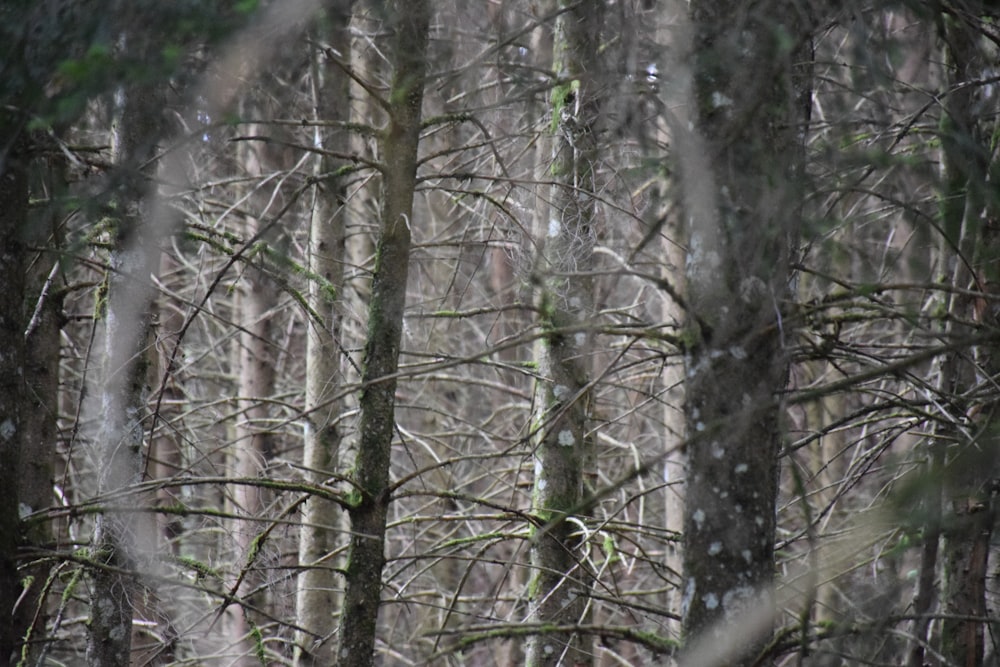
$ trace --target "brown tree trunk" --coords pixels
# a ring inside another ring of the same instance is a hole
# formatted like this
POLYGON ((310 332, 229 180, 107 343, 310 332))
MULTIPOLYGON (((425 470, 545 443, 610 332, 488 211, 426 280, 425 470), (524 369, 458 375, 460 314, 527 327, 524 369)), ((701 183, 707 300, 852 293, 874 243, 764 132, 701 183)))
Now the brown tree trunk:
MULTIPOLYGON (((954 414, 942 414, 942 427, 947 441, 958 443, 943 455, 944 502, 942 563, 944 584, 942 595, 941 653, 950 663, 964 667, 982 666, 985 652, 986 587, 989 554, 994 522, 993 497, 998 489, 990 488, 1000 469, 996 463, 998 436, 996 429, 996 406, 973 403, 980 373, 993 377, 998 367, 994 346, 987 348, 963 347, 949 354, 943 361, 941 388, 944 404, 954 408, 954 414)), ((969 292, 983 292, 997 277, 998 240, 996 230, 990 228, 1000 212, 991 172, 989 134, 975 110, 983 93, 972 82, 983 76, 990 66, 981 46, 976 24, 983 7, 968 6, 969 13, 943 17, 948 93, 940 126, 944 185, 941 194, 944 265, 952 267, 948 333, 955 340, 975 334, 978 326, 992 329, 998 324, 979 308, 969 292)))

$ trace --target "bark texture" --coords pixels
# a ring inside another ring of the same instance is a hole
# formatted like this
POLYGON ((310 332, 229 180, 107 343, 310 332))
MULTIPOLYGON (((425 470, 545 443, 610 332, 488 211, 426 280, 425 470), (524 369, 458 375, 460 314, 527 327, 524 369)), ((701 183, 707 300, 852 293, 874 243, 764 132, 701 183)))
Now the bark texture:
POLYGON ((22 406, 24 391, 24 333, 25 329, 24 304, 25 249, 22 238, 28 213, 28 158, 26 142, 20 131, 21 116, 6 109, 0 109, 0 285, 4 285, 0 292, 0 462, 0 486, 4 491, 0 496, 0 617, 6 620, 0 623, 0 660, 7 661, 17 655, 19 641, 14 624, 6 621, 12 617, 20 589, 16 560, 20 531, 18 488, 17 478, 23 437, 22 406))
MULTIPOLYGON (((162 97, 156 89, 136 86, 118 92, 118 118, 114 133, 114 156, 117 167, 115 236, 110 256, 104 317, 106 373, 101 396, 101 409, 104 422, 95 459, 99 472, 99 492, 115 504, 128 504, 109 499, 141 480, 143 472, 143 446, 147 391, 147 341, 152 293, 150 276, 156 269, 155 231, 149 222, 150 171, 161 130, 162 97)), ((152 545, 141 545, 137 539, 136 516, 120 510, 97 515, 91 558, 99 564, 92 572, 91 618, 88 627, 87 661, 94 667, 113 667, 129 665, 135 595, 139 595, 137 572, 144 554, 152 553, 152 545)))
MULTIPOLYGON (((309 285, 309 302, 315 313, 307 331, 305 420, 307 425, 304 444, 303 467, 308 480, 317 485, 324 484, 337 470, 338 451, 341 438, 338 423, 341 402, 332 400, 341 383, 339 346, 343 327, 336 300, 343 297, 346 214, 344 180, 331 176, 337 166, 331 158, 321 158, 317 164, 317 175, 324 185, 316 191, 310 224, 308 267, 314 276, 309 285)), ((306 502, 303 511, 303 524, 299 540, 299 565, 304 568, 298 580, 297 603, 297 625, 303 630, 297 643, 297 664, 304 666, 329 665, 335 663, 334 612, 338 606, 338 580, 332 553, 336 546, 339 511, 336 504, 314 496, 306 502)), ((349 78, 320 55, 314 67, 314 94, 318 119, 330 121, 348 121, 349 78)), ((338 0, 327 4, 321 32, 324 39, 346 62, 350 62, 350 3, 338 0)), ((328 149, 348 153, 346 131, 331 129, 317 134, 318 144, 328 149)))
POLYGON ((796 239, 797 193, 794 183, 798 143, 806 118, 798 103, 792 71, 803 37, 795 24, 796 2, 753 3, 694 1, 689 4, 695 42, 691 45, 693 132, 676 126, 689 243, 686 270, 688 296, 685 407, 689 441, 686 506, 684 523, 683 632, 692 655, 707 647, 726 655, 727 665, 751 665, 767 642, 772 621, 770 586, 773 578, 775 519, 781 437, 779 393, 785 387, 788 363, 780 312, 790 281, 789 257, 796 239))
MULTIPOLYGON (((941 452, 944 500, 941 529, 944 538, 941 556, 944 582, 942 594, 941 654, 953 665, 977 667, 983 664, 986 648, 987 584, 990 544, 995 520, 994 501, 1000 469, 996 462, 1000 434, 997 430, 997 404, 982 404, 975 399, 981 377, 994 377, 997 371, 997 354, 984 345, 958 348, 943 359, 941 390, 952 411, 941 416, 942 441, 957 443, 941 452)), ((983 91, 971 83, 982 77, 989 67, 977 28, 961 14, 943 17, 948 89, 940 130, 943 153, 943 188, 941 193, 942 253, 954 292, 949 295, 947 330, 954 341, 996 327, 995 308, 985 302, 979 303, 970 294, 989 292, 988 285, 997 284, 1000 242, 996 225, 1000 209, 996 196, 989 135, 984 117, 975 110, 984 108, 983 91)), ((972 3, 967 9, 977 13, 972 3)))
MULTIPOLYGON (((592 436, 587 432, 591 398, 587 364, 593 312, 592 265, 596 213, 595 182, 598 148, 600 69, 598 59, 603 1, 560 2, 565 12, 558 18, 554 39, 554 65, 565 84, 553 89, 552 128, 554 134, 550 217, 539 241, 540 314, 547 334, 538 345, 543 378, 536 390, 540 412, 536 421, 535 477, 533 495, 534 512, 541 522, 531 546, 530 617, 537 623, 567 627, 587 622, 592 573, 588 571, 585 555, 587 545, 576 516, 588 492, 585 480, 594 463, 592 436)), ((529 637, 526 647, 526 664, 533 667, 545 665, 583 665, 593 663, 591 638, 570 632, 544 633, 529 637)))
POLYGON ((347 579, 337 658, 343 667, 365 667, 373 665, 378 612, 380 608, 387 513, 390 501, 389 474, 394 427, 395 391, 408 273, 423 89, 427 67, 426 56, 431 9, 429 0, 396 1, 389 4, 387 17, 394 36, 394 71, 388 103, 389 121, 382 140, 380 153, 383 157, 380 230, 369 312, 360 404, 360 442, 353 472, 354 502, 349 512, 352 530, 346 574, 347 579))

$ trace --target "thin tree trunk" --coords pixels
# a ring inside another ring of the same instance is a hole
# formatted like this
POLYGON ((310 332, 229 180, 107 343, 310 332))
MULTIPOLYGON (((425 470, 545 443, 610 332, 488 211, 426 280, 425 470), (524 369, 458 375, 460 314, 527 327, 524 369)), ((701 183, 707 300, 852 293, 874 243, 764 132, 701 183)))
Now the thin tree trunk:
MULTIPOLYGON (((336 472, 341 433, 339 423, 341 402, 332 400, 341 383, 339 347, 343 330, 335 299, 343 299, 346 220, 344 180, 329 176, 337 167, 332 159, 322 158, 317 163, 317 176, 327 174, 325 187, 316 190, 311 219, 307 263, 313 276, 308 289, 309 303, 319 320, 308 321, 306 361, 305 433, 303 468, 307 479, 314 484, 322 484, 336 472)), ((296 643, 298 665, 311 666, 335 664, 334 611, 338 607, 337 578, 332 554, 336 545, 340 513, 337 505, 319 498, 311 498, 305 503, 299 541, 299 565, 303 569, 298 579, 297 602, 297 624, 301 629, 296 643)), ((313 71, 315 106, 319 120, 347 122, 348 118, 349 79, 318 53, 313 71)), ((350 62, 351 38, 349 32, 350 2, 336 0, 327 4, 322 34, 344 62, 350 62)), ((348 151, 346 131, 334 129, 317 130, 318 145, 344 153, 348 151)))
MULTIPOLYGON (((27 221, 28 207, 28 156, 25 136, 21 134, 21 116, 3 107, 0 111, 0 283, 3 287, 0 291, 0 462, 0 486, 4 491, 0 496, 0 619, 11 619, 20 590, 20 583, 17 568, 17 551, 20 528, 18 488, 18 475, 24 427, 22 419, 24 388, 24 335, 26 320, 24 316, 24 280, 26 265, 22 236, 27 221)), ((0 661, 9 661, 18 654, 21 637, 16 636, 14 623, 0 621, 0 661)))
POLYGON ((779 394, 786 384, 788 363, 779 310, 789 290, 791 253, 796 236, 797 192, 793 183, 797 139, 806 117, 797 107, 791 71, 802 36, 794 25, 795 3, 778 1, 753 4, 696 0, 690 3, 694 40, 691 50, 693 82, 691 132, 683 122, 674 124, 689 233, 687 265, 688 310, 686 364, 686 417, 689 441, 684 537, 683 628, 689 659, 695 663, 712 653, 731 665, 755 665, 759 653, 767 643, 773 621, 771 595, 781 432, 779 394))
MULTIPOLYGON (((964 667, 978 667, 983 664, 985 649, 986 585, 990 542, 995 518, 990 481, 997 475, 996 455, 997 439, 992 422, 996 405, 976 406, 968 398, 975 394, 979 372, 991 377, 997 372, 993 351, 970 348, 953 351, 943 362, 942 377, 943 404, 955 406, 955 414, 941 416, 955 421, 942 425, 950 439, 961 444, 946 453, 943 470, 946 515, 942 519, 944 542, 941 556, 944 582, 942 597, 941 654, 952 663, 964 667)), ((948 16, 943 19, 949 90, 941 124, 944 187, 941 196, 941 222, 946 238, 942 244, 946 265, 954 267, 951 282, 955 291, 950 295, 948 331, 955 338, 975 334, 972 322, 995 327, 978 309, 968 290, 983 291, 986 283, 996 280, 997 240, 988 223, 1000 211, 988 177, 991 148, 974 110, 980 90, 969 83, 980 78, 989 66, 978 44, 980 36, 966 21, 979 16, 978 12, 963 16, 948 16), (958 256, 951 254, 957 240, 958 256), (970 270, 981 266, 979 276, 970 270)))
MULTIPOLYGON (((579 522, 573 518, 589 490, 584 483, 587 473, 595 473, 592 436, 588 432, 590 392, 587 364, 593 306, 591 270, 596 218, 595 173, 598 158, 597 137, 600 118, 598 59, 603 1, 561 3, 566 10, 558 19, 554 38, 555 68, 569 82, 553 90, 554 157, 551 168, 554 181, 550 219, 546 222, 537 270, 543 279, 538 300, 544 329, 548 332, 540 344, 544 381, 539 381, 533 510, 544 525, 536 532, 531 549, 530 617, 534 622, 568 627, 586 622, 591 610, 589 598, 592 574, 586 567, 586 540, 581 538, 579 522)), ((573 633, 557 634, 544 633, 528 637, 525 663, 532 667, 547 665, 585 665, 593 662, 592 638, 573 633)))
MULTIPOLYGON (((238 353, 238 396, 239 416, 235 429, 236 441, 230 453, 230 464, 233 476, 239 479, 253 479, 261 476, 273 449, 269 420, 271 411, 265 399, 274 392, 276 347, 272 333, 273 310, 277 300, 276 289, 261 267, 250 267, 245 272, 243 289, 238 297, 239 311, 242 322, 238 353)), ((236 594, 245 595, 261 583, 259 574, 260 546, 256 541, 262 526, 255 520, 262 516, 266 503, 263 490, 254 484, 235 484, 232 490, 232 500, 235 512, 246 519, 235 525, 235 579, 241 583, 236 594)), ((227 630, 239 656, 235 664, 247 667, 260 665, 256 656, 262 648, 256 644, 253 629, 254 623, 246 607, 232 607, 227 630)), ((246 233, 249 238, 259 231, 258 219, 248 219, 246 233)), ((250 158, 250 172, 260 175, 259 164, 250 158)), ((256 261, 266 263, 266 256, 257 256, 256 261)))
MULTIPOLYGON (((149 221, 148 195, 153 191, 148 180, 148 168, 155 154, 155 142, 161 130, 162 97, 156 89, 136 86, 119 93, 119 115, 113 140, 119 188, 119 214, 110 261, 105 312, 105 346, 106 370, 101 398, 103 424, 96 463, 99 468, 98 493, 106 497, 139 482, 143 473, 143 448, 147 377, 147 341, 152 290, 149 276, 156 271, 156 231, 149 221)), ((122 511, 101 513, 97 516, 91 558, 99 564, 92 572, 91 618, 88 624, 87 660, 94 667, 123 667, 129 664, 135 596, 139 594, 139 583, 135 574, 143 554, 152 553, 151 545, 137 544, 137 516, 122 511)))
POLYGON ((395 421, 395 391, 408 273, 423 89, 427 67, 426 56, 431 9, 429 0, 394 1, 388 7, 389 27, 395 34, 394 54, 395 68, 388 101, 389 122, 384 134, 380 154, 383 159, 380 236, 377 247, 362 381, 360 441, 353 477, 353 506, 349 509, 352 531, 346 574, 346 587, 337 658, 343 667, 369 667, 373 662, 385 556, 385 533, 389 502, 389 472, 395 421))
MULTIPOLYGON (((60 268, 62 241, 60 204, 65 186, 65 169, 61 161, 52 161, 44 170, 40 168, 35 187, 49 202, 42 219, 32 226, 34 234, 28 243, 53 251, 40 253, 27 275, 29 297, 24 313, 28 318, 25 334, 25 370, 26 386, 21 460, 18 472, 19 504, 26 514, 52 506, 55 458, 58 428, 59 368, 64 293, 60 268)), ((18 635, 28 640, 32 647, 23 655, 31 665, 40 653, 48 618, 47 602, 40 596, 51 568, 42 563, 22 572, 21 579, 26 582, 26 594, 20 601, 15 620, 18 635)), ((51 522, 39 521, 30 525, 23 535, 29 547, 48 548, 53 538, 51 522)))

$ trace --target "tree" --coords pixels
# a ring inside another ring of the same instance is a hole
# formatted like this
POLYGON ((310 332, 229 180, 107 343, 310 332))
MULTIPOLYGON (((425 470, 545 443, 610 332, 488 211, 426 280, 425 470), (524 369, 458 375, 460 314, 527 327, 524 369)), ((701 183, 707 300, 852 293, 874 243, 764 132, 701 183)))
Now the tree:
POLYGON ((421 111, 427 66, 426 53, 431 7, 427 0, 408 3, 396 2, 389 5, 389 24, 394 34, 393 52, 395 68, 386 106, 388 126, 384 131, 381 149, 383 155, 380 226, 370 304, 360 403, 360 440, 352 477, 352 501, 349 510, 352 532, 345 575, 347 581, 337 657, 341 665, 373 665, 376 635, 376 623, 381 600, 387 514, 391 496, 389 473, 395 424, 395 390, 406 294, 418 147, 421 127, 421 111))
MULTIPOLYGON (((26 267, 23 238, 28 206, 28 159, 26 138, 22 131, 24 116, 17 110, 3 109, 0 114, 0 240, 3 250, 0 254, 0 278, 5 286, 0 304, 0 345, 5 351, 0 357, 0 453, 6 463, 0 473, 0 482, 6 490, 0 503, 0 608, 6 616, 13 615, 20 591, 17 563, 20 522, 18 487, 18 474, 23 434, 22 402, 24 393, 24 333, 27 321, 24 315, 24 279, 26 267)), ((18 655, 19 641, 14 623, 3 623, 0 632, 0 659, 7 661, 18 655)))
POLYGON ((783 337, 782 311, 791 278, 789 267, 799 233, 800 190, 795 181, 801 172, 799 143, 806 120, 796 85, 798 58, 807 39, 797 3, 774 2, 761 4, 692 2, 691 17, 694 40, 690 47, 692 131, 680 120, 674 124, 688 238, 687 271, 686 413, 689 438, 684 534, 683 629, 689 644, 724 643, 731 664, 757 664, 758 654, 768 643, 774 561, 775 520, 782 435, 780 395, 787 380, 789 358, 783 337), (746 627, 751 613, 760 626, 746 627))
MULTIPOLYGON (((144 469, 143 450, 147 384, 147 343, 152 293, 147 281, 156 268, 156 226, 149 218, 151 190, 148 179, 156 156, 156 139, 162 135, 160 112, 164 103, 156 86, 136 86, 118 92, 118 121, 114 141, 115 163, 119 168, 115 206, 118 212, 111 233, 113 239, 107 281, 107 301, 104 307, 106 372, 101 408, 105 418, 97 457, 101 471, 97 492, 110 500, 140 480, 144 469)), ((140 593, 134 573, 150 552, 150 545, 138 544, 135 516, 126 511, 107 511, 97 516, 91 556, 95 562, 87 657, 90 665, 129 665, 134 597, 140 593)))
MULTIPOLYGON (((589 364, 593 322, 592 258, 597 210, 595 198, 601 113, 600 96, 603 83, 599 58, 603 2, 561 4, 554 37, 554 66, 562 83, 552 91, 553 158, 550 169, 553 180, 549 219, 545 224, 544 237, 537 239, 539 286, 538 308, 545 335, 539 342, 542 379, 538 384, 538 412, 533 429, 537 431, 533 507, 541 525, 534 537, 531 552, 532 577, 529 587, 532 620, 551 626, 571 627, 585 623, 591 611, 588 597, 592 576, 585 554, 590 546, 577 517, 588 494, 594 491, 584 480, 596 474, 593 437, 589 431, 591 396, 589 364)), ((588 664, 592 659, 591 639, 574 632, 555 634, 545 632, 529 637, 526 653, 527 665, 588 664)))
MULTIPOLYGON (((339 171, 333 157, 324 156, 317 159, 316 178, 325 180, 325 187, 317 189, 311 213, 308 268, 313 277, 309 285, 309 304, 315 313, 307 329, 305 418, 306 428, 302 467, 311 483, 324 484, 336 475, 342 427, 339 423, 343 404, 336 396, 341 383, 342 309, 335 300, 344 297, 347 216, 345 177, 349 168, 339 171)), ((326 665, 335 663, 334 614, 336 603, 337 574, 332 560, 340 511, 337 505, 320 498, 312 498, 305 503, 299 546, 299 563, 304 569, 298 580, 297 625, 306 630, 299 637, 299 665, 326 665)), ((317 50, 313 76, 318 119, 333 126, 329 129, 316 129, 318 145, 340 154, 348 153, 347 131, 339 126, 349 121, 349 110, 342 101, 349 98, 349 79, 330 59, 337 58, 349 63, 351 50, 349 30, 350 2, 335 1, 328 4, 318 35, 331 52, 327 57, 317 50)))

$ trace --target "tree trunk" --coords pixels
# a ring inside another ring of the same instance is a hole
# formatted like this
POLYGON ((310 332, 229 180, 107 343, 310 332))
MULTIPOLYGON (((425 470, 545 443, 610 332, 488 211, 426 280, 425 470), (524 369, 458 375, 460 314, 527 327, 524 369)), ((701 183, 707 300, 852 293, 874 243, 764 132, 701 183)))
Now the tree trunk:
MULTIPOLYGON (((941 415, 946 441, 958 443, 945 451, 943 469, 945 513, 942 519, 943 548, 941 556, 943 571, 941 653, 950 663, 964 667, 979 667, 984 661, 988 560, 994 521, 993 497, 997 466, 996 404, 974 404, 979 375, 995 376, 998 362, 993 349, 964 347, 949 354, 943 361, 941 388, 944 405, 954 406, 955 413, 941 415)), ((998 238, 992 226, 1000 211, 992 183, 988 133, 974 109, 985 104, 978 97, 984 94, 973 82, 984 76, 990 66, 979 45, 980 35, 966 20, 981 12, 964 17, 947 15, 943 20, 949 90, 941 123, 942 165, 941 220, 945 238, 942 244, 945 266, 951 268, 950 282, 955 291, 950 295, 948 333, 955 340, 975 334, 977 325, 993 329, 997 323, 988 316, 993 306, 980 310, 970 292, 986 292, 986 285, 997 281, 998 238)))
POLYGON ((390 500, 389 475, 395 420, 394 414, 396 381, 407 283, 423 89, 427 67, 426 56, 431 9, 429 0, 394 1, 388 7, 389 26, 395 35, 394 54, 395 68, 388 101, 389 122, 383 136, 380 154, 382 158, 381 226, 371 295, 360 404, 360 442, 353 472, 353 505, 349 511, 352 530, 346 574, 346 587, 337 658, 343 667, 366 667, 373 664, 378 612, 380 608, 387 513, 390 500))
MULTIPOLYGON (((23 118, 4 107, 0 112, 0 285, 4 285, 0 292, 0 462, 0 488, 5 489, 0 498, 0 617, 10 619, 21 591, 17 567, 17 550, 20 532, 18 477, 23 435, 24 358, 24 336, 26 320, 24 316, 24 280, 26 265, 23 241, 28 211, 28 159, 26 140, 21 133, 23 118)), ((0 621, 0 661, 10 661, 18 654, 21 637, 16 636, 14 623, 0 621)))
MULTIPOLYGON (((273 334, 274 309, 277 302, 277 289, 263 267, 269 260, 262 251, 253 259, 257 266, 248 267, 244 273, 242 289, 238 296, 238 312, 241 319, 241 333, 238 340, 238 417, 235 430, 235 442, 229 453, 232 475, 238 479, 255 479, 261 476, 273 451, 272 434, 270 424, 271 410, 267 399, 274 394, 276 347, 273 334)), ((260 544, 256 541, 262 530, 262 524, 255 520, 263 517, 266 501, 263 488, 251 483, 234 484, 231 492, 234 512, 247 520, 240 520, 235 527, 234 581, 240 583, 235 593, 242 597, 260 585, 260 544)), ((228 634, 240 657, 235 662, 242 667, 255 667, 260 664, 256 656, 261 648, 254 637, 254 620, 244 606, 229 607, 228 634)), ((246 170, 258 178, 263 174, 262 157, 250 150, 245 157, 246 170)), ((261 222, 256 218, 248 217, 245 234, 249 238, 259 233, 261 222)), ((263 207, 262 197, 253 199, 263 207)))
MULTIPOLYGON (((34 267, 27 272, 28 298, 24 314, 29 316, 25 332, 25 378, 27 383, 23 418, 23 436, 20 466, 17 474, 19 503, 24 513, 41 511, 53 504, 53 480, 58 430, 60 339, 64 316, 63 303, 65 294, 59 254, 63 247, 60 203, 64 200, 65 170, 61 160, 52 160, 45 166, 38 165, 38 174, 32 185, 49 203, 42 213, 42 218, 30 227, 33 232, 29 244, 53 251, 40 253, 34 267)), ((32 647, 25 655, 31 665, 40 653, 48 618, 47 604, 41 596, 50 568, 42 563, 22 572, 21 579, 26 582, 25 593, 14 619, 18 635, 27 639, 32 647)), ((31 524, 23 535, 27 546, 42 549, 51 545, 53 534, 51 522, 39 521, 31 524)))
MULTIPOLYGON (((119 213, 109 265, 105 311, 105 348, 106 370, 101 397, 103 426, 100 438, 98 492, 107 498, 140 481, 143 473, 143 447, 147 384, 147 341, 152 290, 149 276, 156 270, 156 230, 149 220, 148 196, 152 191, 148 178, 161 128, 162 96, 152 88, 136 86, 118 93, 119 115, 114 134, 114 150, 119 193, 117 204, 119 213)), ((135 573, 143 555, 153 553, 152 545, 137 544, 137 515, 117 511, 98 514, 92 545, 92 559, 98 563, 92 573, 91 617, 88 626, 87 660, 94 667, 123 667, 129 664, 135 596, 140 593, 135 573)))
MULTIPOLYGON (((324 186, 316 190, 311 217, 307 264, 312 275, 308 291, 309 304, 318 318, 308 321, 306 361, 305 437, 302 469, 310 483, 324 484, 337 469, 338 452, 341 435, 338 422, 342 404, 332 398, 338 391, 341 381, 340 374, 342 322, 335 299, 343 299, 346 222, 345 189, 343 179, 329 176, 337 167, 331 158, 317 160, 316 175, 326 174, 324 186)), ((299 565, 302 569, 298 579, 297 602, 297 625, 303 629, 297 640, 297 663, 303 667, 335 664, 334 611, 338 606, 336 591, 338 583, 333 561, 340 511, 332 502, 313 497, 305 503, 299 541, 299 565)), ((313 71, 315 100, 318 120, 348 122, 349 79, 317 52, 313 71)), ((350 62, 351 38, 349 33, 350 3, 338 0, 327 4, 323 36, 345 62, 350 62)), ((341 129, 317 129, 317 145, 344 153, 348 151, 346 131, 341 129)))
POLYGON ((767 642, 773 621, 771 595, 781 433, 779 392, 785 387, 788 365, 780 311, 790 283, 790 259, 797 233, 798 193, 794 185, 798 138, 807 117, 797 106, 791 70, 804 37, 794 25, 795 2, 754 3, 693 0, 690 4, 694 38, 690 52, 693 80, 691 125, 679 121, 674 127, 689 236, 686 277, 688 293, 685 408, 688 433, 688 466, 684 528, 683 629, 689 658, 694 664, 708 654, 723 656, 727 665, 751 665, 767 642))
MULTIPOLYGON (((555 70, 568 82, 553 89, 552 129, 555 133, 550 219, 546 223, 536 270, 541 280, 538 300, 545 336, 539 344, 543 380, 537 386, 539 413, 536 420, 535 478, 533 496, 534 513, 543 524, 536 532, 531 547, 532 580, 529 585, 530 618, 535 622, 555 626, 572 626, 585 623, 590 613, 589 593, 593 574, 587 570, 585 554, 588 546, 575 516, 589 490, 585 484, 586 474, 595 472, 592 437, 588 430, 591 399, 587 364, 593 314, 592 261, 596 216, 595 179, 598 151, 600 68, 596 57, 599 52, 603 2, 597 0, 583 3, 561 2, 565 11, 558 19, 554 38, 555 70)), ((526 664, 533 667, 545 665, 585 665, 593 662, 592 639, 572 632, 555 634, 547 633, 530 636, 526 646, 526 664)))

